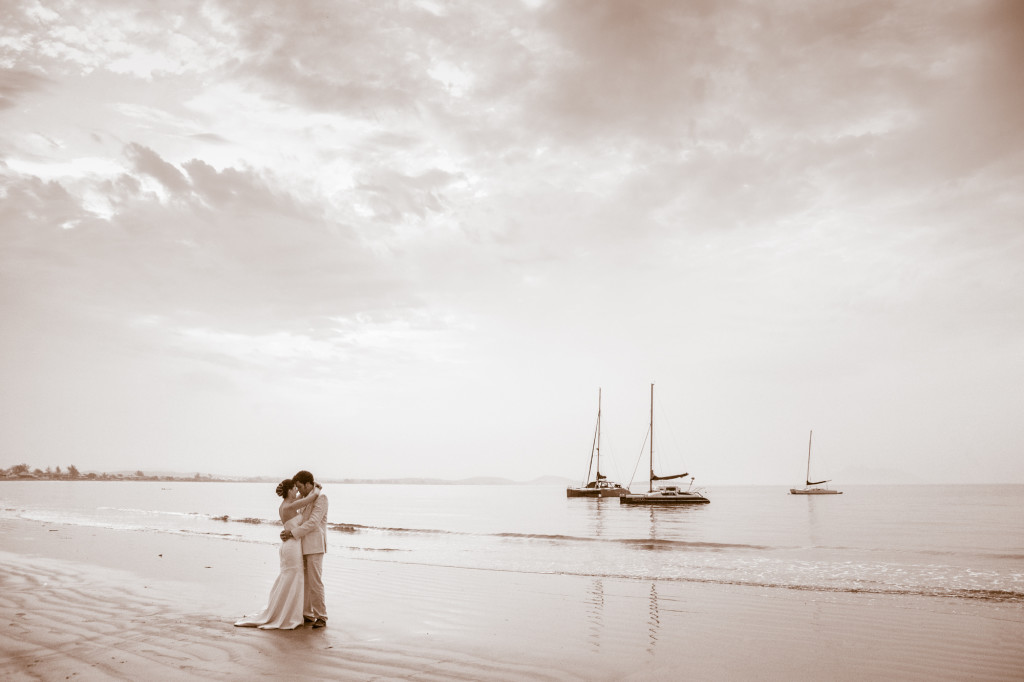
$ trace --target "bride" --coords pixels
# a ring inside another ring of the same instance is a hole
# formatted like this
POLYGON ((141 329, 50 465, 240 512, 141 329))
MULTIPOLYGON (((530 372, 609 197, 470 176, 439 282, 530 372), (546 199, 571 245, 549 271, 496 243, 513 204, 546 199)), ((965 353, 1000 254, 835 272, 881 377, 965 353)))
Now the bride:
MULTIPOLYGON (((267 606, 260 614, 238 620, 234 625, 244 627, 258 627, 262 629, 293 629, 303 624, 304 577, 301 544, 299 539, 291 538, 282 543, 279 551, 280 563, 280 572, 271 590, 267 606)), ((320 493, 319 485, 305 497, 299 497, 299 491, 292 479, 285 479, 277 487, 276 492, 283 500, 279 507, 279 516, 286 529, 293 530, 301 524, 300 510, 315 501, 320 493)))

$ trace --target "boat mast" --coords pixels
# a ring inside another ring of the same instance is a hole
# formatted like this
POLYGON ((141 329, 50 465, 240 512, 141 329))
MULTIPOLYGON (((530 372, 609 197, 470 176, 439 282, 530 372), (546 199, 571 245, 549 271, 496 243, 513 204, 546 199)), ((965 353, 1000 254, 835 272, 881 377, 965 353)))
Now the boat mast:
POLYGON ((595 453, 597 449, 597 445, 599 436, 600 424, 600 387, 599 389, 599 405, 598 418, 595 424, 595 429, 593 437, 591 450, 586 477, 583 483, 583 487, 587 487, 590 481, 590 477, 594 466, 595 453))
POLYGON ((601 389, 599 386, 599 406, 597 420, 597 430, 595 446, 597 465, 596 472, 597 476, 596 480, 598 484, 597 488, 600 488, 601 475, 600 472, 600 437, 601 415, 601 389))
POLYGON ((653 401, 654 385, 652 382, 651 387, 650 427, 650 455, 649 492, 653 492, 653 443, 654 439, 653 416, 653 401))
POLYGON ((811 485, 809 478, 809 467, 811 455, 811 446, 813 435, 813 430, 811 430, 809 436, 808 453, 807 470, 805 480, 806 485, 811 485))

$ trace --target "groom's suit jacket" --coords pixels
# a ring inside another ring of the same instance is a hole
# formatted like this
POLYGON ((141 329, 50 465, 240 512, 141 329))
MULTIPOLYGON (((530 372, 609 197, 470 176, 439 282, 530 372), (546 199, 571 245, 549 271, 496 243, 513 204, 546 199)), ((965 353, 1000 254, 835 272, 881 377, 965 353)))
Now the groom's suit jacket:
POLYGON ((292 532, 293 536, 301 540, 302 555, 326 553, 326 540, 328 501, 327 497, 322 491, 318 498, 312 505, 308 505, 301 510, 302 516, 302 523, 292 532))

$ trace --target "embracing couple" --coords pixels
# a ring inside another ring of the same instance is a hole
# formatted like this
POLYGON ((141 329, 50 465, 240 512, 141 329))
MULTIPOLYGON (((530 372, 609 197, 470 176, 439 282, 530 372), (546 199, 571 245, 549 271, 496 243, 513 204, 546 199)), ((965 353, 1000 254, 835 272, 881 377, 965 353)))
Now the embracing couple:
POLYGON ((326 531, 328 500, 310 472, 302 470, 277 485, 276 494, 284 499, 279 506, 279 515, 285 529, 279 534, 283 542, 279 550, 280 572, 272 588, 267 606, 262 613, 237 621, 234 625, 266 629, 293 629, 310 622, 313 628, 326 627, 325 591, 322 578, 323 558, 326 551, 326 531))

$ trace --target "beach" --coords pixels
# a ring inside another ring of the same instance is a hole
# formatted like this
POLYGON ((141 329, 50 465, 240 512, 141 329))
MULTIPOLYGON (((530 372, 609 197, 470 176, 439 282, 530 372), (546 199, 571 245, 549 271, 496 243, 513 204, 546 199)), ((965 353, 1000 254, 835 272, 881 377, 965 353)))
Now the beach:
POLYGON ((174 679, 247 679, 254 678, 472 680, 668 680, 693 675, 714 679, 1019 679, 1024 665, 1024 611, 1019 603, 900 595, 863 594, 664 580, 636 580, 423 565, 374 556, 361 559, 328 555, 325 571, 330 619, 328 628, 270 632, 232 626, 235 619, 262 608, 277 569, 275 552, 266 545, 190 535, 138 532, 5 518, 0 546, 0 676, 7 680, 174 679))

